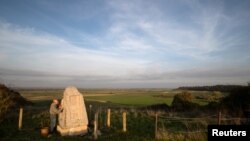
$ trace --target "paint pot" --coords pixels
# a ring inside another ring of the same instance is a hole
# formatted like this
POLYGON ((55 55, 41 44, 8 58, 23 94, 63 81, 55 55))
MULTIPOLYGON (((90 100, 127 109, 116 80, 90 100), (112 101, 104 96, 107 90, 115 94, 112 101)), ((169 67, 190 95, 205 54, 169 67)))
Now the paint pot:
POLYGON ((46 137, 48 136, 49 132, 49 127, 43 127, 42 129, 41 127, 40 133, 41 131, 41 136, 46 137))

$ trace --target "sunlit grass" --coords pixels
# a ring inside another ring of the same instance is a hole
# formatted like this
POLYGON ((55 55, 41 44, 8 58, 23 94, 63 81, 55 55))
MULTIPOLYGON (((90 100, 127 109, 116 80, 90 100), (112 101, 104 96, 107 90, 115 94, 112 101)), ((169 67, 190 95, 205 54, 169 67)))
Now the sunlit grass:
POLYGON ((155 97, 152 95, 127 95, 123 94, 125 95, 117 95, 107 96, 89 97, 84 98, 87 100, 98 100, 108 102, 116 103, 120 104, 133 105, 139 105, 143 106, 150 105, 154 104, 165 103, 169 105, 172 103, 173 98, 167 98, 155 97))

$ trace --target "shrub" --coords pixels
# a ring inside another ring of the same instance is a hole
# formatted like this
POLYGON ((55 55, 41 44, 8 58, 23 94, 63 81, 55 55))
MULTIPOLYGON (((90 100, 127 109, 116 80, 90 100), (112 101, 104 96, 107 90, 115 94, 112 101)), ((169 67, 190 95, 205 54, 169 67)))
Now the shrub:
POLYGON ((214 102, 212 101, 217 102, 223 97, 223 96, 221 92, 217 91, 215 91, 209 96, 208 100, 211 102, 214 102))
POLYGON ((250 86, 246 87, 244 87, 235 89, 230 92, 229 96, 228 96, 221 100, 221 108, 226 109, 232 114, 241 114, 238 112, 246 112, 250 110, 250 86))
POLYGON ((39 122, 40 123, 40 127, 42 128, 45 127, 49 127, 50 123, 50 115, 48 110, 44 110, 46 111, 42 111, 41 113, 33 115, 32 118, 33 119, 39 122))
POLYGON ((174 110, 183 111, 190 110, 194 109, 198 107, 198 104, 192 102, 194 98, 192 94, 188 92, 183 92, 183 93, 175 95, 172 103, 172 108, 176 109, 174 110))
POLYGON ((8 88, 5 85, 1 84, 0 85, 0 123, 4 118, 4 117, 9 110, 13 108, 27 105, 32 104, 32 103, 28 101, 19 94, 19 93, 8 88))

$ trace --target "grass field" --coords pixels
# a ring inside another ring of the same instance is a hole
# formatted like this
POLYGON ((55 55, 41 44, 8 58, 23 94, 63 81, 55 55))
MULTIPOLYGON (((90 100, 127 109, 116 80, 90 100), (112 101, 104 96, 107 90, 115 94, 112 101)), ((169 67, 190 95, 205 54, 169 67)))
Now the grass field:
MULTIPOLYGON (((168 105, 171 105, 174 95, 183 92, 179 90, 161 89, 81 89, 80 91, 83 95, 86 101, 95 101, 107 103, 112 103, 125 105, 136 106, 146 106, 156 104, 160 104, 164 103, 168 105)), ((32 101, 41 100, 51 100, 54 98, 62 99, 63 94, 63 90, 57 89, 59 90, 20 90, 20 93, 26 98, 32 101)), ((195 96, 205 96, 210 94, 213 92, 201 91, 189 91, 195 96)), ((194 99, 194 103, 198 103, 201 105, 205 105, 209 102, 203 99, 194 99)))
POLYGON ((166 98, 154 97, 154 95, 148 95, 134 94, 136 95, 122 94, 124 95, 119 95, 101 96, 86 96, 86 100, 93 100, 98 101, 109 102, 119 104, 131 105, 136 106, 143 106, 150 105, 154 104, 165 103, 169 105, 172 103, 173 98, 166 98))

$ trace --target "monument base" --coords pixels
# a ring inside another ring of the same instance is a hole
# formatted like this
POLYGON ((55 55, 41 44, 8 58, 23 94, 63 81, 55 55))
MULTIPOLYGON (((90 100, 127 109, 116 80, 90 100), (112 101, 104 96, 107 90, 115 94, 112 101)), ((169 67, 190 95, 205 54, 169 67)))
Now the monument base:
POLYGON ((57 131, 63 136, 68 136, 79 135, 83 135, 87 133, 88 131, 88 127, 86 126, 82 126, 71 128, 63 128, 58 125, 57 127, 57 131))

